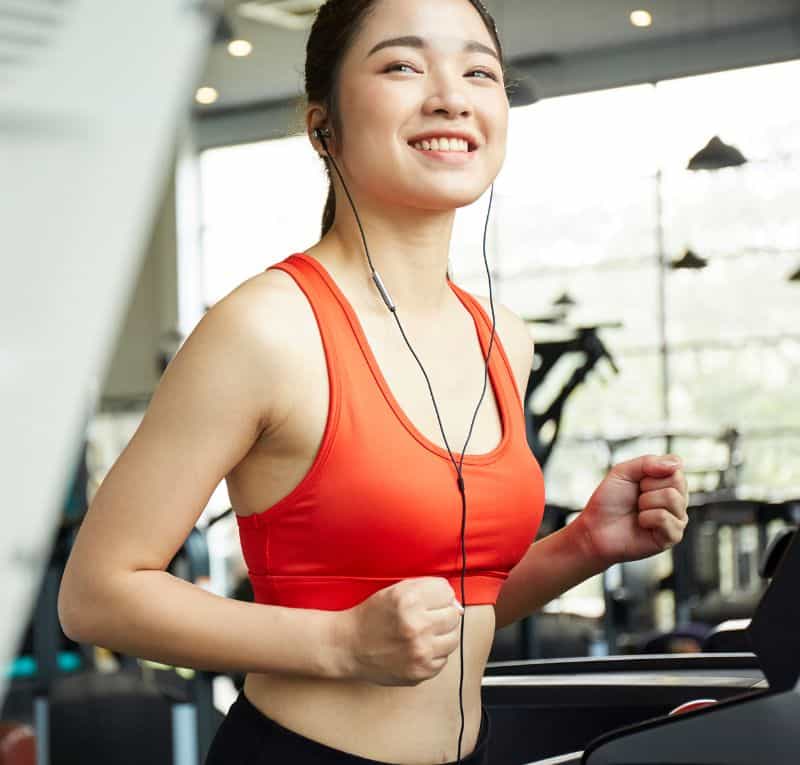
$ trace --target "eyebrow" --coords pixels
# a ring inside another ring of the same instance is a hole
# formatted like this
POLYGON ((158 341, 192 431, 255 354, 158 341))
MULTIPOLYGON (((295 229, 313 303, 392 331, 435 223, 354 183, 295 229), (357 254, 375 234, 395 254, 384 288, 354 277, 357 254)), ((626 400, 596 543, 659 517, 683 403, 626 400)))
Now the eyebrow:
MULTIPOLYGON (((374 46, 367 55, 367 58, 381 49, 388 47, 410 47, 423 49, 428 47, 428 43, 420 36, 405 36, 383 40, 374 46)), ((480 52, 488 54, 494 57, 499 64, 500 60, 496 51, 489 47, 477 41, 469 40, 465 42, 463 52, 480 52)))

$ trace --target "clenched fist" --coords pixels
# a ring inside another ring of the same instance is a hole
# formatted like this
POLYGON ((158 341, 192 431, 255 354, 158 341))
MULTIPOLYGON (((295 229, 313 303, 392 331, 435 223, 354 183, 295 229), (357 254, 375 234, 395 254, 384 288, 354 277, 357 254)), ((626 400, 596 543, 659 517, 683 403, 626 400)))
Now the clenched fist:
POLYGON ((350 665, 349 675, 354 678, 388 686, 414 686, 437 675, 447 663, 447 658, 459 645, 462 608, 455 596, 454 590, 446 579, 438 577, 421 577, 403 580, 376 592, 358 605, 341 612, 342 623, 350 665))

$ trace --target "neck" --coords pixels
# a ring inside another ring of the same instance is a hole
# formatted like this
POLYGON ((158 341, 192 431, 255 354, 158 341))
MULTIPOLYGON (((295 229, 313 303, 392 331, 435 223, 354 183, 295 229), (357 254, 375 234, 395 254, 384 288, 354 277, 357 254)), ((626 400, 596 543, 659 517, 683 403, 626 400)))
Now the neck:
MULTIPOLYGON (((450 239, 455 215, 454 210, 433 211, 408 208, 393 209, 390 216, 378 209, 370 209, 370 204, 359 201, 357 207, 373 266, 380 276, 386 289, 397 308, 398 316, 428 320, 439 317, 452 300, 452 292, 446 282, 450 239)), ((345 199, 345 210, 338 205, 335 222, 318 246, 328 251, 326 256, 336 261, 338 267, 374 298, 368 302, 382 312, 387 310, 374 283, 358 225, 349 203, 345 199)))

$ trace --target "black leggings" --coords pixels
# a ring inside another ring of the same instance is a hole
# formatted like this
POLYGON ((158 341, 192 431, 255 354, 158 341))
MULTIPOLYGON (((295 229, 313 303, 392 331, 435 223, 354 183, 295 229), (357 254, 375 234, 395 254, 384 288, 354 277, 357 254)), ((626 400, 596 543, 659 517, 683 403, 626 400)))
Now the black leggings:
MULTIPOLYGON (((366 758, 328 746, 284 727, 271 718, 263 714, 241 691, 217 730, 204 765, 334 765, 389 765, 393 764, 366 758)), ((482 706, 482 718, 475 750, 461 758, 462 765, 488 765, 488 742, 490 731, 490 720, 486 708, 482 706)), ((441 765, 456 765, 456 761, 452 761, 441 765)))

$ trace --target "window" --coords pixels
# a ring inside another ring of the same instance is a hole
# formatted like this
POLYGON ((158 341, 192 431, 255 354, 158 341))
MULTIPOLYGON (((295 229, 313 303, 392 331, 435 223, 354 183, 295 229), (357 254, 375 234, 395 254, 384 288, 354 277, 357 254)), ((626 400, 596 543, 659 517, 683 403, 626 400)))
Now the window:
MULTIPOLYGON (((552 314, 554 300, 566 291, 577 302, 567 315, 571 326, 618 321, 624 326, 599 332, 621 371, 617 377, 603 361, 568 401, 559 442, 547 467, 549 499, 580 508, 609 465, 607 436, 640 433, 645 437, 614 453, 616 461, 666 447, 663 439, 650 437, 666 428, 689 435, 672 445, 694 473, 692 488, 703 488, 721 458, 716 436, 729 426, 741 429, 744 459, 743 486, 760 495, 800 493, 800 283, 787 280, 800 266, 800 230, 796 219, 800 186, 800 120, 792 100, 800 75, 800 61, 782 63, 546 100, 511 112, 506 162, 497 180, 486 244, 495 297, 521 315, 533 318, 552 314), (739 149, 749 161, 740 167, 694 173, 685 169, 690 157, 716 135, 739 149), (661 246, 667 262, 677 260, 687 248, 709 261, 705 270, 664 270, 666 353, 661 350, 659 299, 661 246), (665 423, 662 378, 667 363, 670 419, 665 423), (659 205, 664 238, 659 237, 659 205)), ((203 275, 209 305, 250 276, 317 241, 328 184, 322 164, 304 136, 207 151, 202 156, 203 216, 203 275)), ((488 193, 457 213, 451 250, 454 280, 467 290, 488 296, 482 245, 488 193)), ((533 336, 541 343, 568 329, 532 323, 533 336)), ((572 370, 566 368, 546 384, 556 389, 572 370)))

